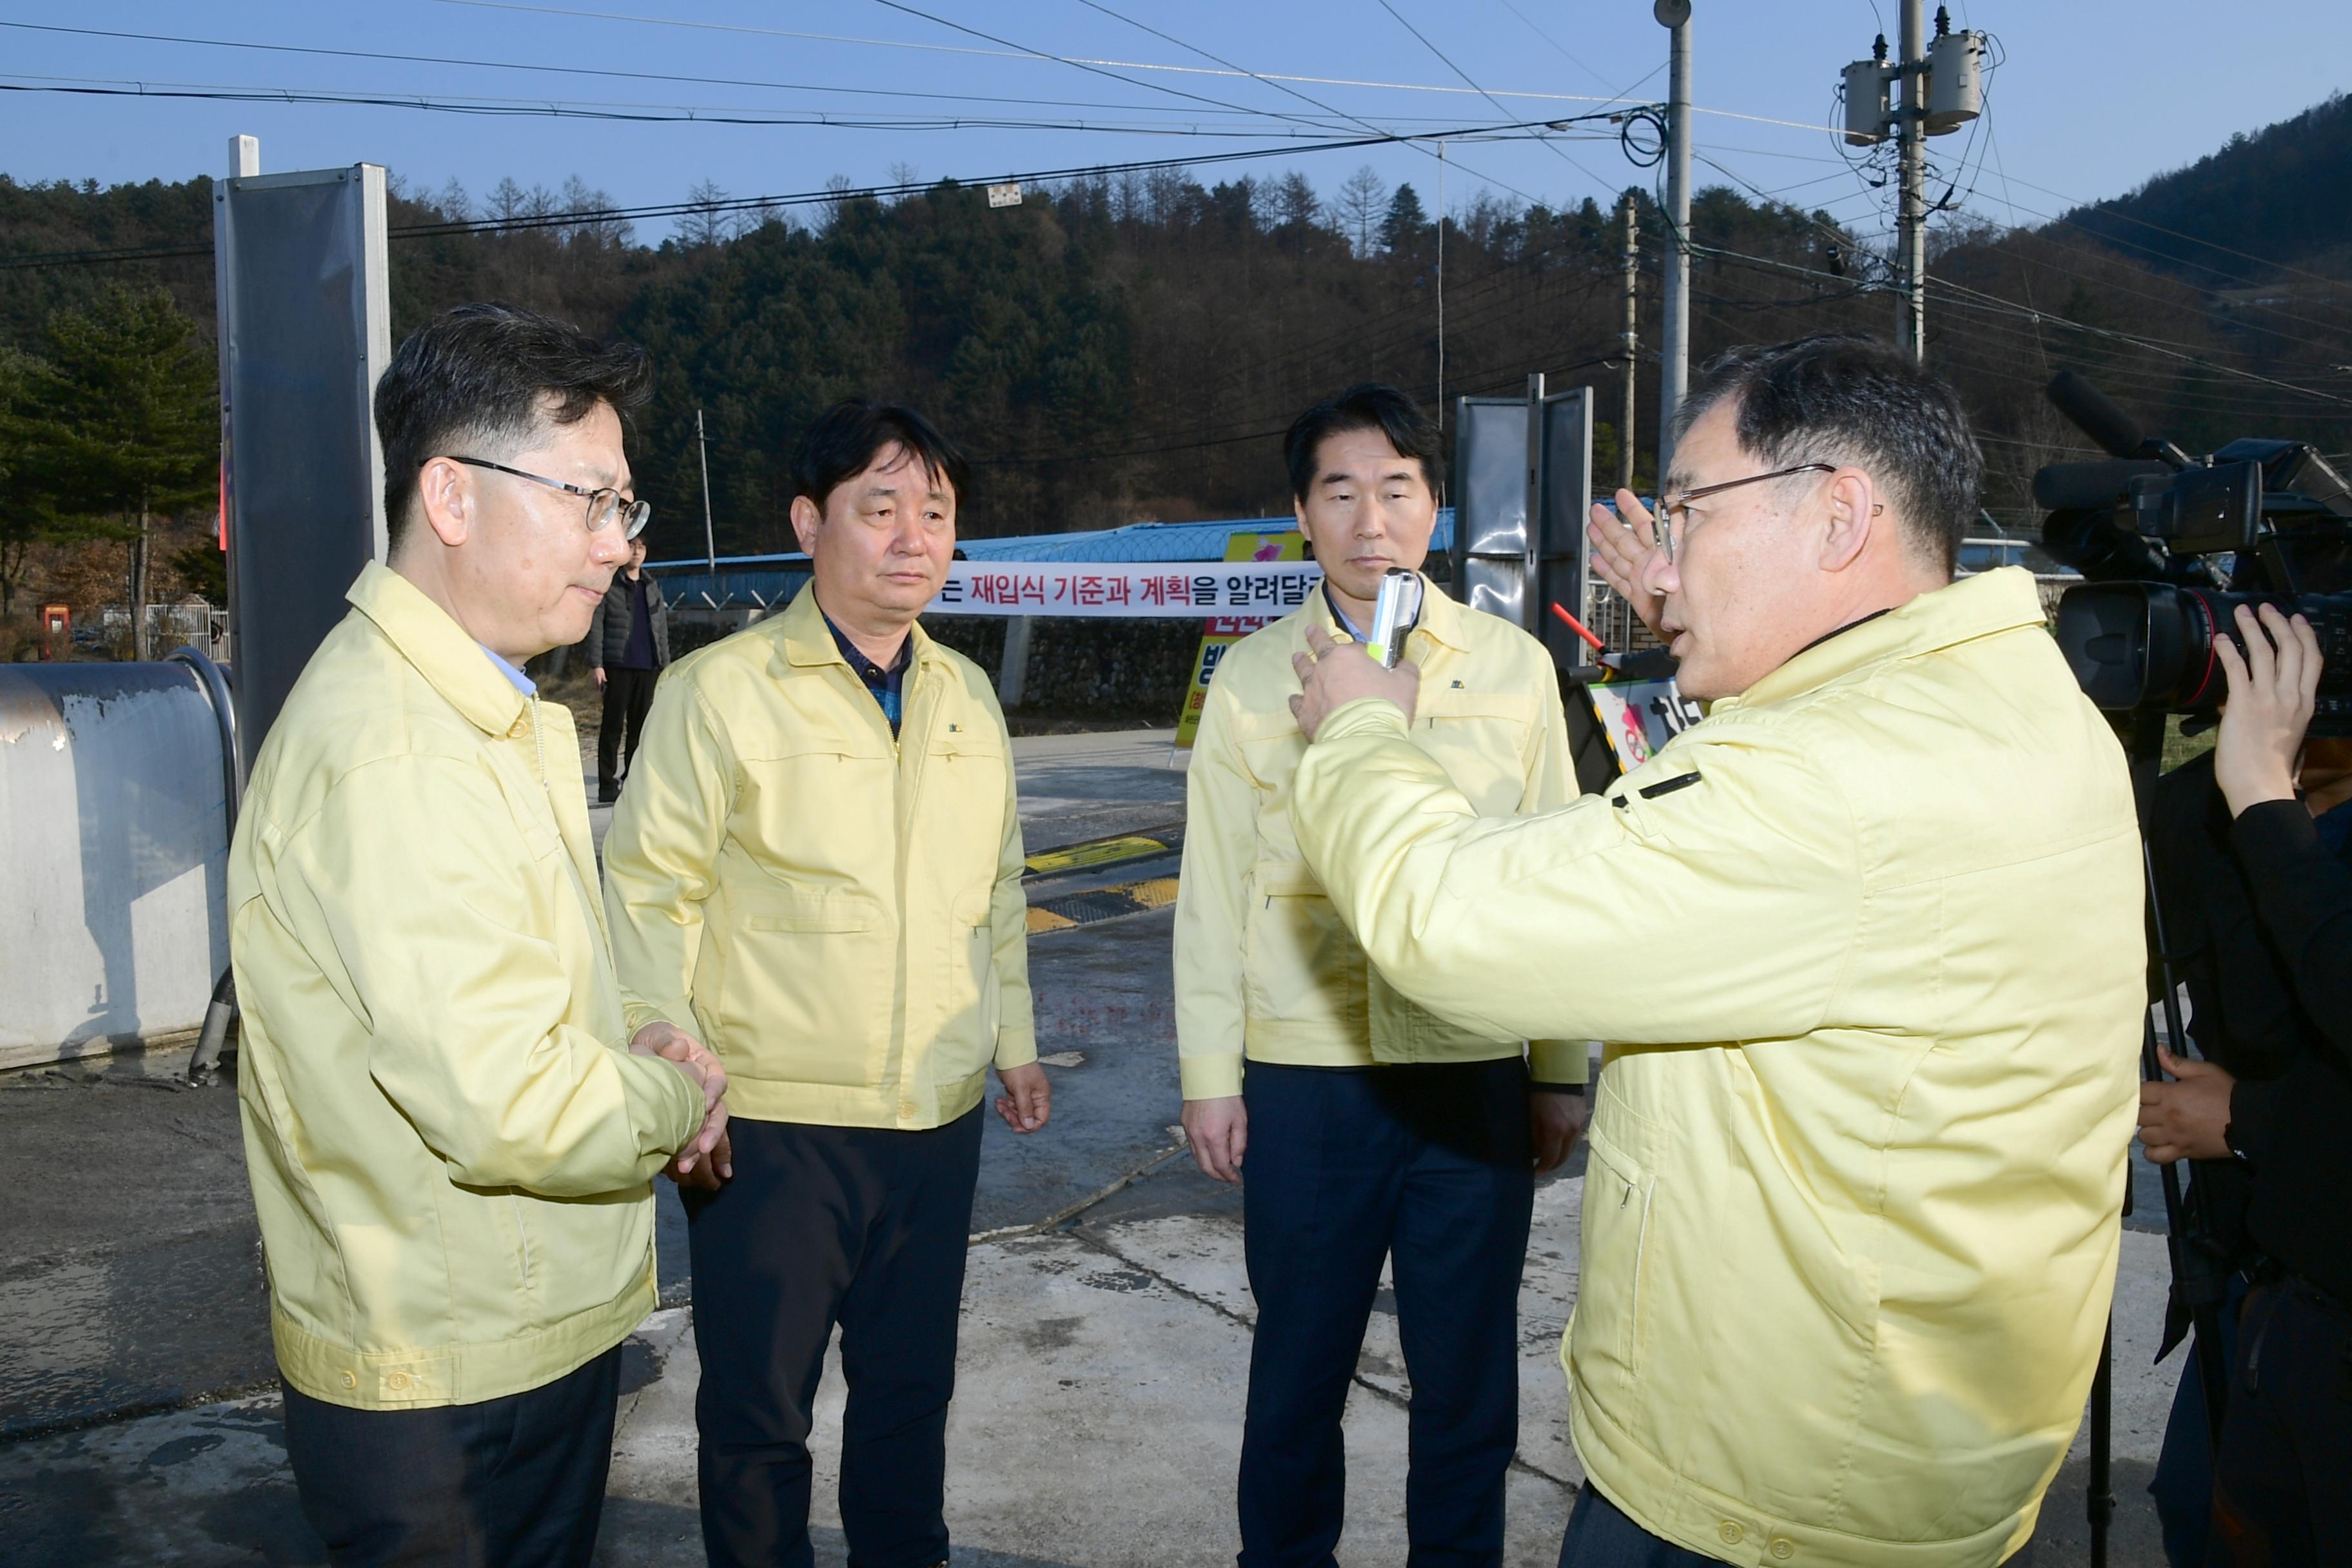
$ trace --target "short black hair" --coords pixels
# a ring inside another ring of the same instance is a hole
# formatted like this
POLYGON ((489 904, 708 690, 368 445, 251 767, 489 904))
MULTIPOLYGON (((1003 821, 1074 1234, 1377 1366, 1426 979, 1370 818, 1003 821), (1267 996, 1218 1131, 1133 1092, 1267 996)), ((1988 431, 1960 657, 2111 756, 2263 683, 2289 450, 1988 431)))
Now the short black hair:
POLYGON ((1815 461, 1833 461, 1867 469, 1894 500, 1917 552, 1949 574, 1956 567, 1960 542, 1977 520, 1982 476, 1982 456, 1959 400, 1948 384, 1880 340, 1860 335, 1823 333, 1780 343, 1733 348, 1708 363, 1674 417, 1676 441, 1713 405, 1737 398, 1736 436, 1741 448, 1769 469, 1815 461))
POLYGON ((1314 484, 1320 444, 1330 437, 1359 430, 1379 429, 1401 457, 1418 460, 1433 496, 1442 497, 1444 478, 1441 434, 1436 424, 1410 395, 1390 384, 1363 382, 1315 404, 1296 418, 1284 437, 1284 451, 1295 498, 1303 503, 1314 484))
POLYGON ((919 412, 908 406, 860 397, 838 401, 802 432, 792 455, 790 474, 795 497, 807 496, 822 514, 832 490, 867 468, 886 447, 896 445, 921 460, 930 479, 945 479, 959 504, 968 498, 971 487, 971 466, 965 455, 919 412))
POLYGON ((561 321, 520 308, 488 302, 454 306, 433 318, 402 342, 373 392, 373 415, 384 461, 384 505, 388 532, 394 544, 402 538, 422 466, 437 456, 510 456, 547 426, 575 424, 601 403, 624 416, 644 404, 652 387, 646 353, 633 342, 601 342, 561 321))

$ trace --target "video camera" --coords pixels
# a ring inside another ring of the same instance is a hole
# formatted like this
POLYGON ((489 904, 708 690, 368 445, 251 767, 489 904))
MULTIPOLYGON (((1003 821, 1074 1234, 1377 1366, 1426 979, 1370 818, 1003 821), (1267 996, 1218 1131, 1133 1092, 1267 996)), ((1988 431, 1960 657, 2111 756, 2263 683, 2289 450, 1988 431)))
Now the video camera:
POLYGON ((2036 473, 2032 493, 2047 511, 2044 551, 2089 579, 2062 595, 2055 626, 2059 646, 2085 693, 2104 710, 2210 715, 2226 696, 2225 676, 2212 648, 2217 636, 2236 640, 2234 609, 2268 604, 2307 616, 2326 660, 2310 733, 2352 736, 2352 487, 2307 443, 2241 438, 2200 459, 2146 435, 2130 416, 2081 375, 2067 370, 2046 389, 2053 404, 2116 460, 2050 464, 2036 473))

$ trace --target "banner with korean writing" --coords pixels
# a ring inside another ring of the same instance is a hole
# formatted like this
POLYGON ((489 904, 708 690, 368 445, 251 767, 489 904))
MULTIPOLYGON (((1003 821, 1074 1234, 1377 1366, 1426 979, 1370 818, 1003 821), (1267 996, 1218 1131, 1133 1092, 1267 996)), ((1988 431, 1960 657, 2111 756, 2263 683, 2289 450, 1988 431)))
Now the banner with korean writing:
POLYGON ((1276 618, 1306 605, 1321 580, 1320 567, 1309 562, 1251 560, 1221 563, 1038 563, 953 562, 941 591, 925 609, 929 615, 967 615, 1203 618, 1234 616, 1276 618))

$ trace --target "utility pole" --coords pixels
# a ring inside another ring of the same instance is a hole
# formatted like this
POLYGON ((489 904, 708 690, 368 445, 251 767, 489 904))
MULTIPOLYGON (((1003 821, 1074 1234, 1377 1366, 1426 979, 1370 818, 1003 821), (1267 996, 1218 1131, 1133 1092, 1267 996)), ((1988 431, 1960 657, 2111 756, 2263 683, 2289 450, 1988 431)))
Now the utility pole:
POLYGON ((697 435, 706 527, 706 547, 709 570, 715 575, 716 567, 715 544, 709 477, 703 411, 697 408, 697 435))
POLYGON ((1674 419, 1687 389, 1689 346, 1688 299, 1690 272, 1689 244, 1691 146, 1691 0, 1654 0, 1654 17, 1670 31, 1670 83, 1666 130, 1668 247, 1662 259, 1661 375, 1657 477, 1662 488, 1671 468, 1674 419))
POLYGON ((1872 59, 1851 63, 1843 70, 1844 138, 1849 145, 1868 146, 1895 137, 1898 145, 1898 200, 1895 268, 1898 285, 1896 336, 1900 349, 1915 360, 1924 359, 1925 311, 1926 137, 1951 133, 1979 116, 1982 110, 1982 68, 1987 36, 1973 30, 1951 32, 1948 7, 1938 5, 1932 42, 1927 37, 1923 0, 1902 0, 1899 58, 1889 63, 1885 36, 1877 37, 1872 59), (1902 82, 1900 107, 1895 105, 1891 89, 1902 82))
POLYGON ((1632 489, 1634 475, 1634 442, 1638 356, 1637 274, 1638 250, 1635 200, 1630 189, 1622 197, 1622 213, 1623 228, 1622 262, 1622 391, 1619 437, 1620 454, 1618 489, 1632 489))
POLYGON ((1437 376, 1436 406, 1441 423, 1444 413, 1444 237, 1446 220, 1444 178, 1445 171, 1445 142, 1441 139, 1437 143, 1437 205, 1435 283, 1437 326, 1436 359, 1437 376))
POLYGON ((1896 119, 1899 158, 1898 239, 1902 288, 1898 304, 1897 345, 1914 360, 1924 360, 1925 318, 1925 171, 1926 98, 1928 86, 1925 43, 1924 0, 1903 0, 1899 73, 1904 83, 1903 108, 1896 119))

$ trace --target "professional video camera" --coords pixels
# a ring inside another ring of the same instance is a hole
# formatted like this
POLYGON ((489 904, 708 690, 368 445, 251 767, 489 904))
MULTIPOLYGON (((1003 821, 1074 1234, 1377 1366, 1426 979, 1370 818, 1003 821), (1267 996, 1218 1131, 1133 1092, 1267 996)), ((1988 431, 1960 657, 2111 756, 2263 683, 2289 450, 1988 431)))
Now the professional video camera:
POLYGON ((2046 389, 2053 403, 2116 460, 2049 465, 2036 472, 2032 493, 2049 510, 2042 541, 2047 552, 2091 580, 2064 593, 2057 614, 2057 640, 2084 692, 2108 710, 2210 715, 2227 694, 2223 672, 2212 651, 2215 636, 2235 637, 2234 608, 2270 603, 2310 619, 2326 659, 2311 733, 2352 735, 2352 487, 2307 443, 2239 438, 2203 458, 2191 458, 2172 443, 2146 437, 2134 420, 2085 379, 2068 370, 2046 389))

